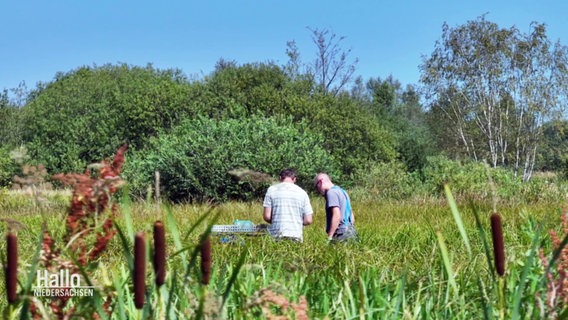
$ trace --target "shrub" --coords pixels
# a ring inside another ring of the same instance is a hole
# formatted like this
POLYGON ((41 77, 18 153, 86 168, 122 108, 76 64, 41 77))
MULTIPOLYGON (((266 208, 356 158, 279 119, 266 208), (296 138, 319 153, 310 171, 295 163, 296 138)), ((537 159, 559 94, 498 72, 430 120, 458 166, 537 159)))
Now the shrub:
POLYGON ((429 157, 424 171, 424 178, 426 187, 430 192, 437 193, 442 191, 444 183, 448 183, 455 194, 460 195, 474 196, 483 199, 489 199, 494 196, 500 199, 518 199, 522 200, 523 194, 522 189, 527 187, 527 183, 523 183, 521 178, 515 176, 513 172, 503 168, 490 168, 481 162, 469 161, 462 162, 451 160, 444 156, 429 157), (490 177, 493 182, 495 189, 493 190, 490 184, 490 177))
POLYGON ((89 164, 97 161, 112 152, 126 142, 135 149, 143 147, 148 138, 156 134, 159 128, 168 128, 177 122, 187 111, 188 81, 176 70, 157 70, 150 66, 144 67, 132 67, 124 64, 117 66, 107 65, 100 67, 82 67, 67 73, 57 74, 56 79, 33 92, 29 102, 22 110, 24 129, 24 139, 29 149, 32 158, 45 165, 50 172, 81 172, 89 164))
MULTIPOLYGON (((230 64, 216 70, 205 82, 203 86, 194 85, 191 98, 192 110, 198 110, 202 114, 216 119, 231 118, 244 118, 257 114, 267 117, 290 117, 297 121, 305 121, 311 130, 323 136, 323 146, 339 160, 342 172, 348 179, 359 169, 364 168, 369 162, 394 160, 397 155, 395 148, 396 136, 382 125, 383 121, 364 108, 348 95, 343 94, 338 96, 313 92, 305 79, 289 79, 280 67, 270 64, 248 64, 238 67, 230 64)), ((345 181, 349 186, 351 178, 345 181)))
POLYGON ((403 163, 394 161, 387 163, 375 163, 357 173, 355 180, 356 186, 352 193, 353 198, 364 201, 387 199, 395 199, 399 200, 409 198, 414 195, 421 193, 422 182, 417 177, 417 175, 408 173, 403 163))
POLYGON ((395 148, 396 143, 394 134, 382 126, 374 115, 366 111, 347 97, 341 97, 333 100, 327 97, 320 97, 317 103, 316 113, 312 121, 312 127, 318 129, 325 137, 326 148, 331 151, 333 155, 340 159, 343 173, 347 175, 351 175, 365 167, 370 163, 377 162, 387 162, 395 159, 397 155, 395 148))
POLYGON ((0 147, 0 187, 8 187, 11 185, 12 179, 19 171, 19 165, 14 161, 10 155, 10 151, 8 147, 0 147))
POLYGON ((262 197, 269 182, 261 175, 276 176, 282 168, 291 167, 298 171, 298 184, 305 188, 311 187, 312 177, 320 170, 338 176, 336 160, 322 147, 322 137, 297 128, 303 124, 292 125, 291 119, 278 121, 272 118, 254 116, 247 119, 214 120, 206 118, 187 120, 170 132, 166 132, 151 141, 151 147, 145 151, 135 152, 125 168, 124 175, 131 185, 131 190, 135 196, 144 196, 148 186, 152 184, 155 170, 160 172, 162 192, 172 200, 178 201, 189 200, 202 200, 220 201, 231 199, 248 199, 262 197), (239 172, 233 170, 244 169, 239 172))
POLYGON ((534 174, 532 178, 529 181, 522 183, 517 193, 527 201, 534 202, 542 201, 545 202, 558 202, 562 205, 568 194, 568 182, 561 178, 560 178, 553 174, 534 174))

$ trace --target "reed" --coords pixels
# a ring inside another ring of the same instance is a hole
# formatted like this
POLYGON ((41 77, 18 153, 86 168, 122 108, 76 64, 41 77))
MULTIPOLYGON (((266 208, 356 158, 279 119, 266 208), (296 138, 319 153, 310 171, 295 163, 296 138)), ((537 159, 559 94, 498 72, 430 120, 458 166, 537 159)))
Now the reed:
POLYGON ((134 292, 134 301, 136 309, 142 309, 144 305, 146 286, 145 280, 146 274, 146 243, 145 236, 143 232, 138 232, 135 237, 134 242, 134 270, 133 274, 134 292))
POLYGON ((7 300, 9 304, 16 302, 18 297, 17 293, 17 289, 18 281, 17 283, 18 265, 18 251, 17 236, 11 232, 6 235, 7 251, 7 264, 5 272, 6 276, 6 286, 7 300))
POLYGON ((200 267, 202 276, 201 281, 202 285, 208 285, 210 280, 211 274, 212 255, 211 252, 211 241, 210 236, 207 236, 200 245, 201 261, 200 267))
POLYGON ((164 224, 160 221, 156 221, 154 224, 153 234, 154 238, 154 248, 153 263, 155 275, 155 280, 158 287, 163 285, 165 281, 166 273, 166 242, 164 224))
POLYGON ((493 243, 494 255, 495 269, 497 273, 500 277, 504 276, 505 272, 505 249, 501 216, 495 211, 491 216, 491 226, 493 243))

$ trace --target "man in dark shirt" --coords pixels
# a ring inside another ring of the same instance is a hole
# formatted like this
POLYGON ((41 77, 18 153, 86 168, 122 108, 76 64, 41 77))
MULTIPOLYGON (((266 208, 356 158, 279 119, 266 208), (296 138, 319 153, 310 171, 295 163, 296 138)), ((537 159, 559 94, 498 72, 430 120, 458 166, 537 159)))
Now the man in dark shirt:
POLYGON ((319 193, 325 197, 326 201, 326 232, 329 241, 336 241, 357 240, 358 238, 354 223, 355 219, 349 196, 346 191, 337 185, 333 184, 329 176, 325 173, 318 173, 314 179, 314 187, 319 193))

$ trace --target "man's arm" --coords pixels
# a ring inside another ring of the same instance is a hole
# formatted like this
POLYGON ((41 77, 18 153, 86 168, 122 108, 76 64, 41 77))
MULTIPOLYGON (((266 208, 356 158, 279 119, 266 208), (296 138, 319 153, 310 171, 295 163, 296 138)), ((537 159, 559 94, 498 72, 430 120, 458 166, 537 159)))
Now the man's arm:
POLYGON ((331 210, 332 217, 331 218, 330 226, 328 234, 328 238, 334 237, 333 236, 339 225, 340 220, 340 216, 341 216, 339 207, 332 207, 331 210))
POLYGON ((307 215, 304 215, 303 220, 303 225, 306 226, 312 224, 313 220, 313 215, 311 214, 307 215))
POLYGON ((308 194, 304 192, 304 198, 303 219, 303 225, 306 226, 312 224, 313 220, 313 211, 310 200, 308 194))
POLYGON ((272 217, 271 207, 264 207, 263 214, 263 218, 267 223, 271 223, 272 217))

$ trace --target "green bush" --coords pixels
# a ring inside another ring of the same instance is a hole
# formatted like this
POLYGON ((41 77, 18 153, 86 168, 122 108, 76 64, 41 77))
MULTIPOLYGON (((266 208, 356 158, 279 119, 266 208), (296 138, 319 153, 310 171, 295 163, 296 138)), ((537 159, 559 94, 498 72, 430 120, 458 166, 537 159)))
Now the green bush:
POLYGON ((498 199, 512 199, 520 196, 521 188, 523 184, 522 179, 514 176, 514 173, 503 168, 490 168, 481 162, 469 161, 462 162, 451 160, 444 156, 436 156, 434 157, 428 157, 427 165, 424 169, 424 180, 426 189, 435 194, 442 192, 444 183, 447 183, 455 195, 461 195, 474 196, 483 199, 490 199, 495 196, 498 199), (493 181, 494 191, 492 188, 490 181, 493 181))
POLYGON ((313 103, 313 115, 308 116, 307 120, 315 131, 323 134, 325 141, 325 146, 340 162, 343 174, 350 177, 358 171, 367 167, 369 163, 380 162, 389 162, 397 158, 395 135, 387 129, 381 125, 380 119, 366 111, 346 96, 335 98, 328 96, 315 96, 313 103))
POLYGON ((176 70, 157 70, 150 66, 144 67, 132 67, 124 64, 119 66, 107 65, 100 67, 82 67, 67 73, 58 74, 54 81, 40 87, 31 94, 29 102, 22 110, 22 118, 25 125, 24 138, 33 159, 45 165, 50 172, 82 172, 85 166, 108 156, 127 141, 131 147, 142 148, 149 137, 154 136, 160 128, 168 128, 177 123, 187 112, 189 86, 185 77, 176 70))
POLYGON ((520 190, 518 192, 526 201, 533 202, 551 202, 549 203, 559 202, 559 205, 565 205, 566 196, 568 195, 568 181, 557 175, 552 173, 535 173, 529 181, 522 183, 520 190))
POLYGON ((353 190, 351 195, 354 199, 362 201, 372 201, 390 199, 400 200, 409 198, 417 195, 423 193, 422 188, 422 183, 418 178, 416 174, 408 173, 403 163, 394 161, 389 163, 375 163, 364 169, 357 172, 355 179, 356 186, 353 190))
POLYGON ((382 161, 391 161, 398 155, 395 149, 396 137, 383 125, 384 121, 368 111, 347 95, 332 96, 328 94, 313 93, 305 79, 289 79, 281 68, 272 64, 246 64, 240 67, 229 65, 218 69, 202 85, 194 84, 191 99, 192 109, 206 116, 218 119, 229 118, 243 118, 258 114, 268 117, 291 117, 296 121, 305 121, 311 131, 322 134, 324 147, 339 160, 342 172, 347 179, 345 184, 351 184, 351 177, 358 170, 367 166, 369 162, 382 161))
POLYGON ((337 162, 322 146, 322 137, 301 129, 302 124, 293 125, 291 119, 278 121, 272 118, 255 116, 245 119, 214 120, 206 118, 199 118, 185 121, 170 132, 164 133, 151 141, 151 148, 134 153, 126 163, 124 173, 125 179, 131 184, 130 189, 136 196, 144 196, 149 185, 153 185, 154 171, 160 171, 162 194, 175 201, 223 201, 229 199, 248 199, 262 197, 269 183, 264 175, 244 173, 240 178, 233 170, 246 169, 275 178, 282 168, 292 167, 298 171, 298 184, 305 188, 311 188, 312 177, 319 171, 326 171, 335 176, 339 175, 337 162))
POLYGON ((0 187, 10 187, 13 178, 19 171, 19 167, 16 162, 12 159, 10 155, 10 151, 8 147, 0 147, 0 187))

